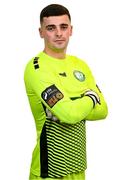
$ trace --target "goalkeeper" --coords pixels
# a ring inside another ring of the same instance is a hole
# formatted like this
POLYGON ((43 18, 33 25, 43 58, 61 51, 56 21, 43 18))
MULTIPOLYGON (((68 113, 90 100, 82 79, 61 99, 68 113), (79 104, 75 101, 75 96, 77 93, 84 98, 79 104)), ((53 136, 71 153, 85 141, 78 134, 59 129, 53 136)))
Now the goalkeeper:
POLYGON ((71 17, 69 11, 64 6, 57 4, 52 4, 47 6, 41 11, 40 18, 40 23, 41 25, 39 29, 40 36, 44 39, 44 50, 29 61, 25 69, 24 78, 26 90, 32 112, 34 117, 37 134, 37 142, 32 155, 32 159, 30 171, 30 180, 81 180, 85 180, 85 171, 87 167, 86 156, 86 130, 85 125, 87 120, 98 120, 106 118, 107 114, 107 106, 102 93, 101 93, 87 64, 82 60, 74 56, 66 54, 66 51, 70 36, 72 35, 71 17))

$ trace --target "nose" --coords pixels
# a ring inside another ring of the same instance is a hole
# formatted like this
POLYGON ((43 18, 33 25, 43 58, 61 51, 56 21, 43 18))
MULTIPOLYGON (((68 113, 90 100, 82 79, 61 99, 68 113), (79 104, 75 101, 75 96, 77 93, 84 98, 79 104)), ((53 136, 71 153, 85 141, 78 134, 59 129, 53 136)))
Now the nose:
POLYGON ((56 29, 56 35, 57 37, 61 37, 62 36, 62 32, 60 28, 58 26, 56 29))

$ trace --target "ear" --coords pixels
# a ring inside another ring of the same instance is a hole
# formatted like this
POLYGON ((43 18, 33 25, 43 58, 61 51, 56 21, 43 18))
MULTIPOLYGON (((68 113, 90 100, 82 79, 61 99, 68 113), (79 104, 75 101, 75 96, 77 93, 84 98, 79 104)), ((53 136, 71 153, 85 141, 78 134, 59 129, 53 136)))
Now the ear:
POLYGON ((73 30, 73 26, 71 26, 70 32, 70 36, 72 36, 73 30))
POLYGON ((42 28, 40 26, 39 31, 40 37, 43 38, 42 28))

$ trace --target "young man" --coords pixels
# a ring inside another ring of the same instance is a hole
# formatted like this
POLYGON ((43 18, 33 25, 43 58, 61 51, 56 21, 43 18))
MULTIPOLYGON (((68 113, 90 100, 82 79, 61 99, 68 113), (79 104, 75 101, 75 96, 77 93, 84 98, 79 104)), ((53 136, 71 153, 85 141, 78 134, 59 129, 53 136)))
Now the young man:
POLYGON ((30 180, 38 179, 40 180, 47 179, 56 180, 54 179, 73 180, 85 180, 86 160, 86 131, 85 126, 86 120, 97 120, 106 118, 107 114, 107 105, 101 92, 96 84, 93 76, 87 64, 82 60, 74 56, 67 55, 66 51, 69 39, 72 34, 71 18, 68 10, 64 6, 56 4, 52 4, 41 10, 40 19, 41 26, 39 29, 40 35, 44 40, 44 50, 35 57, 30 60, 26 67, 24 77, 26 90, 31 108, 35 121, 37 133, 37 143, 33 153, 30 174, 30 180))

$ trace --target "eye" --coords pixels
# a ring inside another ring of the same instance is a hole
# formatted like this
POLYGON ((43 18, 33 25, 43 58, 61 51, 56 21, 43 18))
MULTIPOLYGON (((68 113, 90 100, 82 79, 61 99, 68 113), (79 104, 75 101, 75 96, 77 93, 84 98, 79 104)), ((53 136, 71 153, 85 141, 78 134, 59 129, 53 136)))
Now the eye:
POLYGON ((49 31, 51 31, 55 30, 55 26, 48 26, 45 28, 49 31))
POLYGON ((65 30, 68 29, 68 25, 67 24, 63 24, 60 26, 61 30, 65 30))

